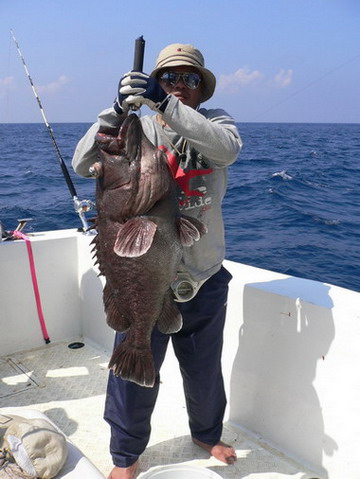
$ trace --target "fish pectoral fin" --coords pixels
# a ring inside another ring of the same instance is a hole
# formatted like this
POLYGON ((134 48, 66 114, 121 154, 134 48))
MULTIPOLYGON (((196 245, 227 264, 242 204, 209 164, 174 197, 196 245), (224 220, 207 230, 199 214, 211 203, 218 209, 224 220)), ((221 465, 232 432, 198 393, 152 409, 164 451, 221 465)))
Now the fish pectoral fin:
POLYGON ((172 290, 169 290, 169 292, 166 296, 164 302, 161 314, 157 322, 157 327, 159 331, 165 334, 170 334, 178 332, 181 328, 183 323, 182 316, 173 298, 172 290))
POLYGON ((154 238, 157 227, 155 223, 148 219, 143 217, 137 217, 129 220, 121 226, 117 234, 114 246, 114 252, 121 257, 137 257, 141 256, 147 252, 151 246, 154 238))
POLYGON ((207 227, 200 221, 196 219, 187 216, 181 215, 178 220, 178 225, 181 243, 184 246, 190 246, 194 244, 194 242, 200 240, 201 236, 207 233, 207 227))

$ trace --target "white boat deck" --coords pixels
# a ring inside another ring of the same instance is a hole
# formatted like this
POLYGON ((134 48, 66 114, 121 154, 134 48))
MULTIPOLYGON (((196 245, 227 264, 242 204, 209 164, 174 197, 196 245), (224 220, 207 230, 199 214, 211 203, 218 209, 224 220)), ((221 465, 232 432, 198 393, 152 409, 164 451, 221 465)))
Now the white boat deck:
MULTIPOLYGON (((68 342, 54 343, 29 351, 0 357, 0 407, 17 407, 38 410, 46 414, 95 465, 106 477, 112 468, 111 458, 108 451, 109 437, 109 427, 102 418, 108 372, 107 367, 109 357, 106 352, 90 344, 80 349, 69 349, 68 342)), ((188 432, 186 412, 181 380, 176 361, 170 348, 163 367, 161 377, 162 383, 152 423, 152 436, 147 449, 141 458, 139 475, 155 466, 184 463, 206 467, 211 469, 224 478, 271 479, 308 479, 318 477, 305 469, 300 465, 228 423, 225 425, 223 439, 234 446, 237 452, 238 460, 234 465, 226 466, 213 458, 209 458, 207 453, 192 443, 188 432)))

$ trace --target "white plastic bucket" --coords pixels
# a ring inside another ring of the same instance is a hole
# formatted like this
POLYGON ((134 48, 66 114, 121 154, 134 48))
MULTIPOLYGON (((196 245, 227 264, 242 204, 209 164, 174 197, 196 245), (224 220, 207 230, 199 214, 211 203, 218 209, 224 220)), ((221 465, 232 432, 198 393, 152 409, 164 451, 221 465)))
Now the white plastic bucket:
POLYGON ((139 479, 205 479, 217 479, 222 478, 218 474, 211 470, 204 467, 195 466, 189 465, 170 465, 164 466, 157 467, 142 474, 140 474, 139 479))

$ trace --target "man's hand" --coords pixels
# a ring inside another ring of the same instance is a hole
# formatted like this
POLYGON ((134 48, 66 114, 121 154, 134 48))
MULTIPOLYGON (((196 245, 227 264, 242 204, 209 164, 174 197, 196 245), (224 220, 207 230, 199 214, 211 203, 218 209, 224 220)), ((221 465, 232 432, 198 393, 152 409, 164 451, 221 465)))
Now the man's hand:
POLYGON ((134 105, 139 107, 145 103, 151 110, 164 112, 167 104, 167 94, 161 87, 157 80, 142 72, 129 72, 120 80, 119 89, 118 101, 121 105, 123 110, 125 105, 134 105))

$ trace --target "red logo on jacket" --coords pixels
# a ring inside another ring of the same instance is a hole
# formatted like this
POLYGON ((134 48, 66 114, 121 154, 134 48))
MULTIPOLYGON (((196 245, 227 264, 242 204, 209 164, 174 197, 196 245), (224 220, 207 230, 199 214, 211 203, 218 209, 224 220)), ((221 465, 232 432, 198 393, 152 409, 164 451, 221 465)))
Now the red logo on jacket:
POLYGON ((212 173, 213 169, 191 169, 187 172, 182 169, 178 164, 177 160, 177 156, 168 150, 165 146, 161 145, 159 149, 165 152, 170 169, 174 178, 176 182, 179 186, 186 196, 204 196, 204 193, 197 190, 190 190, 189 184, 191 179, 198 176, 206 175, 212 173))

